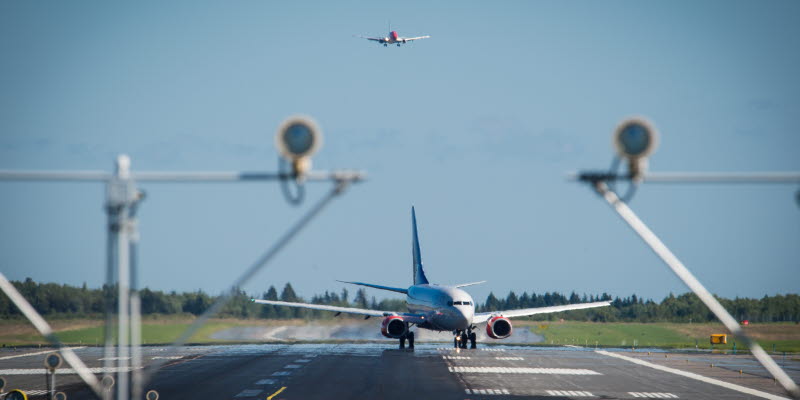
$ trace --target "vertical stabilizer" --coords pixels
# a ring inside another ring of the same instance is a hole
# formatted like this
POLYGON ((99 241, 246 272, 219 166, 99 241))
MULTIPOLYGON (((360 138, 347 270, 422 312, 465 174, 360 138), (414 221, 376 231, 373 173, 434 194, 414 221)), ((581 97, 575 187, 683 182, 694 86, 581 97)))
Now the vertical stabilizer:
POLYGON ((412 205, 412 244, 413 266, 413 281, 414 285, 424 284, 428 284, 429 282, 425 275, 422 263, 416 221, 415 210, 412 205))

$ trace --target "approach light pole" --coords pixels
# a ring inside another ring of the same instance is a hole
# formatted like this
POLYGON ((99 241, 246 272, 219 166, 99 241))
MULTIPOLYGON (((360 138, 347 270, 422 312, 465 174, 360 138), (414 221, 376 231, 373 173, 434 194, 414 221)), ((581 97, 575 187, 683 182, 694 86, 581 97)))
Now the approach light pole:
POLYGON ((699 281, 689 270, 645 224, 627 204, 641 182, 688 183, 800 183, 800 172, 758 173, 667 173, 655 174, 647 172, 648 157, 654 152, 658 142, 658 134, 652 123, 640 116, 624 120, 616 129, 613 136, 613 143, 619 157, 615 157, 610 171, 584 171, 571 175, 571 179, 589 184, 643 240, 683 283, 687 285, 731 333, 747 344, 754 356, 785 390, 794 398, 800 398, 800 389, 797 385, 758 344, 747 335, 736 320, 699 281), (629 184, 627 194, 621 198, 617 195, 614 184, 619 181, 627 181, 629 184), (618 172, 620 157, 627 162, 628 172, 622 174, 618 172))
MULTIPOLYGON (((287 202, 298 206, 303 200, 305 182, 333 182, 334 190, 313 208, 266 254, 270 256, 260 260, 236 284, 243 284, 259 270, 336 196, 342 193, 350 184, 364 181, 365 173, 353 170, 315 171, 311 169, 311 157, 322 145, 322 134, 317 124, 309 117, 293 116, 282 122, 275 135, 275 143, 281 155, 278 172, 230 172, 134 172, 131 168, 131 158, 124 154, 116 157, 113 174, 102 171, 24 171, 0 170, 0 180, 97 182, 106 184, 105 211, 107 215, 107 259, 105 295, 106 305, 106 318, 104 340, 104 378, 99 382, 74 353, 59 341, 49 326, 24 297, 0 274, 0 288, 47 339, 62 351, 67 361, 98 396, 104 399, 141 399, 144 394, 143 386, 147 380, 143 373, 141 350, 141 309, 136 258, 136 247, 139 239, 136 212, 146 194, 137 187, 137 182, 164 183, 202 183, 270 181, 280 181, 287 202), (117 285, 117 347, 113 342, 113 298, 110 291, 117 285), (290 194, 289 185, 296 185, 296 195, 290 194), (116 380, 111 374, 116 370, 116 380)), ((190 328, 196 330, 228 301, 223 295, 219 301, 190 328)), ((147 391, 147 398, 158 398, 158 392, 147 391)))

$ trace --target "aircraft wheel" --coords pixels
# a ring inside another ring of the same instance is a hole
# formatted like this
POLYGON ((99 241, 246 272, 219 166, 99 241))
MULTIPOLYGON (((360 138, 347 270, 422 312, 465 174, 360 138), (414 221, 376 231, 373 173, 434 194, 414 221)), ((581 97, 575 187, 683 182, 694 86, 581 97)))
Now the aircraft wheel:
POLYGON ((409 332, 407 336, 408 341, 408 345, 409 349, 414 349, 414 345, 415 337, 414 332, 409 332))
POLYGON ((466 333, 462 333, 461 336, 461 348, 466 349, 467 347, 467 345, 468 337, 466 333))
POLYGON ((399 347, 400 349, 404 349, 405 348, 405 344, 406 340, 405 336, 401 336, 399 340, 400 342, 399 347))
POLYGON ((454 339, 454 348, 459 348, 459 342, 458 338, 459 338, 457 334, 456 337, 454 339))
POLYGON ((477 336, 475 332, 471 332, 469 335, 470 344, 470 348, 472 349, 476 349, 477 348, 476 344, 477 336))

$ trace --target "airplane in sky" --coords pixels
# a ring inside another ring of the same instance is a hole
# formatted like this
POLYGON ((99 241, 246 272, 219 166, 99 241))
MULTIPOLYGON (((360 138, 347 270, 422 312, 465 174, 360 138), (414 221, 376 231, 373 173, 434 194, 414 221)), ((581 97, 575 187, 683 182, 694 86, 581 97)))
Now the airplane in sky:
POLYGON ((590 308, 609 306, 610 302, 606 301, 533 308, 475 313, 475 303, 470 295, 460 288, 486 282, 485 281, 445 286, 428 283, 423 267, 418 237, 415 211, 412 206, 412 235, 413 285, 405 289, 358 282, 343 282, 363 286, 405 294, 409 312, 384 311, 325 305, 267 300, 251 299, 252 302, 269 305, 293 307, 336 312, 336 316, 342 313, 362 315, 367 319, 371 317, 382 317, 381 333, 388 338, 399 339, 400 349, 404 348, 407 340, 410 349, 414 347, 414 332, 410 330, 412 326, 423 329, 454 332, 454 347, 466 348, 468 340, 472 349, 476 348, 476 332, 478 324, 486 323, 486 331, 488 336, 494 339, 503 339, 512 335, 512 325, 509 318, 590 308))
POLYGON ((397 31, 391 30, 387 37, 370 37, 358 36, 368 40, 375 41, 381 44, 385 47, 391 44, 396 44, 399 48, 403 44, 413 41, 421 39, 430 38, 429 35, 414 37, 399 37, 397 31))

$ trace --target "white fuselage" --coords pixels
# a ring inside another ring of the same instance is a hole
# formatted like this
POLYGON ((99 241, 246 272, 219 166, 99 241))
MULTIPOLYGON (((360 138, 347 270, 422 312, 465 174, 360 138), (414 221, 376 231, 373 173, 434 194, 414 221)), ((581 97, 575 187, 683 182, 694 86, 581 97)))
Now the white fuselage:
POLYGON ((472 324, 475 308, 473 298, 465 291, 457 288, 427 284, 409 286, 407 296, 408 312, 425 315, 427 323, 417 325, 421 328, 443 331, 467 330, 472 324))

